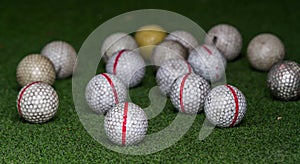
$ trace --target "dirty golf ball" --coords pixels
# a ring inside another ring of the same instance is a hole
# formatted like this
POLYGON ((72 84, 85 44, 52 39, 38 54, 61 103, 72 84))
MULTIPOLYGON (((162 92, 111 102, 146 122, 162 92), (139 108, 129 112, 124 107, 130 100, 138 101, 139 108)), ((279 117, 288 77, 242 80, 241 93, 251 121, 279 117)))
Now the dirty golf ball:
POLYGON ((167 61, 160 67, 159 68, 156 75, 156 81, 159 87, 162 94, 166 96, 168 96, 171 89, 171 87, 174 81, 180 76, 189 73, 193 72, 192 68, 191 67, 188 62, 182 59, 171 59, 167 61))
POLYGON ((245 97, 242 92, 235 87, 230 85, 221 85, 212 89, 211 91, 205 99, 204 110, 206 117, 211 123, 219 127, 232 127, 240 123, 243 118, 245 114, 247 109, 247 105, 245 97))
POLYGON ((49 43, 42 49, 41 54, 49 59, 54 65, 56 73, 57 78, 65 78, 70 76, 73 74, 73 70, 76 60, 77 53, 76 52, 74 48, 69 44, 63 41, 54 41, 49 43))
POLYGON ((17 102, 17 108, 20 116, 26 120, 27 121, 33 123, 42 123, 47 121, 54 117, 57 111, 59 104, 58 96, 54 89, 49 85, 45 83, 41 82, 34 82, 27 85, 22 88, 18 95, 17 102))
POLYGON ((174 31, 170 33, 165 39, 166 40, 170 40, 175 41, 179 43, 189 51, 187 52, 191 52, 194 48, 198 46, 198 42, 197 41, 194 37, 193 35, 186 31, 174 31))
POLYGON ((197 74, 204 77, 204 78, 212 83, 218 82, 219 81, 225 76, 225 72, 226 64, 227 64, 226 60, 221 54, 214 46, 208 45, 201 45, 196 48, 191 52, 189 56, 188 61, 196 74, 197 74))
POLYGON ((121 103, 116 106, 107 113, 105 117, 104 124, 105 131, 107 136, 108 136, 109 140, 118 145, 123 146, 137 145, 139 143, 144 139, 147 131, 148 126, 148 122, 147 117, 145 113, 140 107, 135 104, 128 102, 124 102, 126 103, 121 103))
POLYGON ((55 73, 55 69, 53 63, 47 58, 39 54, 31 54, 22 59, 20 63, 18 64, 17 69, 17 74, 16 72, 18 82, 20 86, 24 86, 27 84, 37 81, 41 81, 51 85, 54 83, 56 77, 55 73))
POLYGON ((270 70, 267 77, 267 84, 273 96, 281 100, 287 100, 285 101, 296 99, 299 97, 300 93, 300 65, 297 63, 293 61, 283 61, 274 65, 270 70))
POLYGON ((134 87, 138 85, 142 80, 145 74, 145 67, 146 65, 143 59, 139 54, 137 51, 123 50, 119 51, 117 51, 108 61, 106 65, 106 70, 107 72, 115 75, 121 79, 127 88, 128 87, 134 87))
POLYGON ((121 50, 126 49, 130 50, 137 49, 138 47, 134 39, 134 38, 129 35, 128 34, 119 32, 120 33, 115 33, 108 36, 104 41, 101 48, 101 54, 105 61, 108 61, 111 56, 116 52, 121 50))
POLYGON ((261 71, 267 71, 276 63, 282 60, 283 60, 285 53, 285 48, 283 44, 279 38, 272 34, 260 34, 252 39, 249 44, 247 50, 247 56, 249 61, 253 68, 254 68, 261 71))
POLYGON ((195 114, 203 110, 204 102, 207 95, 210 89, 210 86, 208 82, 203 78, 193 73, 189 73, 182 76, 178 77, 171 87, 170 98, 172 103, 176 109, 183 113, 195 114))
POLYGON ((221 24, 213 27, 209 30, 205 39, 205 43, 207 44, 214 45, 224 56, 228 61, 235 59, 240 53, 242 46, 242 37, 239 31, 234 27, 230 25, 226 24, 221 24))
POLYGON ((88 104, 92 111, 99 114, 103 114, 109 110, 117 104, 125 101, 127 97, 127 90, 125 86, 119 78, 114 75, 103 73, 104 74, 97 75, 92 78, 89 82, 86 87, 85 93, 85 97, 88 104))

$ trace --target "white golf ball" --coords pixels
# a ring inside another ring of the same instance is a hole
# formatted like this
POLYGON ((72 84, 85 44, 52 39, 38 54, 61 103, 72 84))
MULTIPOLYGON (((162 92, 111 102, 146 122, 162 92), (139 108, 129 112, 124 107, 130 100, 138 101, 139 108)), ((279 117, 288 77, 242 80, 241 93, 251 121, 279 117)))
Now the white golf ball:
POLYGON ((174 83, 173 84, 171 89, 170 96, 171 101, 175 108, 179 110, 180 112, 185 113, 195 114, 203 110, 204 102, 207 95, 210 89, 210 86, 208 82, 203 78, 193 73, 189 73, 182 76, 178 77, 174 83))
POLYGON ((173 82, 180 76, 189 73, 193 72, 192 68, 191 67, 188 62, 182 59, 171 59, 167 61, 160 67, 159 68, 156 75, 156 81, 159 87, 162 94, 168 96, 170 92, 173 82))
POLYGON ((119 78, 114 75, 103 73, 104 74, 97 75, 92 78, 89 82, 86 87, 85 94, 85 96, 87 103, 92 110, 93 111, 99 114, 103 114, 108 111, 117 104, 125 101, 127 97, 127 90, 125 86, 119 78))
POLYGON ((204 109, 206 117, 211 123, 219 127, 232 127, 240 123, 246 113, 247 107, 246 99, 242 92, 235 87, 230 85, 221 85, 212 89, 210 93, 208 95, 205 100, 204 109))
POLYGON ((122 146, 126 146, 135 145, 141 142, 145 137, 147 130, 148 126, 148 122, 147 117, 144 111, 138 106, 134 104, 129 102, 124 102, 126 103, 121 103, 116 106, 107 113, 105 117, 104 124, 105 131, 107 136, 108 136, 109 140, 118 145, 122 146))
POLYGON ((217 82, 225 76, 225 72, 226 64, 227 64, 226 60, 222 55, 214 46, 208 45, 201 45, 196 48, 191 52, 189 56, 188 61, 196 74, 202 76, 207 80, 213 83, 217 82))
POLYGON ((186 48, 188 51, 189 52, 190 52, 195 48, 198 46, 198 42, 197 41, 193 35, 186 31, 182 31, 178 30, 179 31, 174 31, 169 34, 165 39, 166 40, 171 40, 176 41, 186 48))
POLYGON ((101 48, 101 54, 105 61, 108 61, 111 56, 116 52, 124 49, 133 50, 138 48, 137 44, 133 37, 125 33, 119 32, 117 33, 115 33, 108 36, 104 41, 101 48))
POLYGON ((48 84, 41 82, 33 82, 29 84, 28 84, 21 89, 18 95, 17 102, 17 108, 20 116, 26 120, 27 121, 33 123, 42 123, 48 121, 52 118, 53 118, 57 111, 59 104, 58 96, 55 90, 48 84))
POLYGON ((139 54, 137 51, 123 50, 119 51, 117 51, 108 61, 106 65, 106 70, 107 72, 115 75, 121 79, 127 88, 128 87, 134 87, 138 85, 142 80, 145 74, 145 67, 146 65, 143 59, 139 54))
POLYGON ((56 76, 59 78, 65 78, 71 76, 73 73, 73 69, 76 61, 77 55, 77 54, 74 48, 69 44, 63 41, 54 41, 49 43, 42 49, 41 54, 49 59, 54 65, 55 70, 56 72, 56 76))

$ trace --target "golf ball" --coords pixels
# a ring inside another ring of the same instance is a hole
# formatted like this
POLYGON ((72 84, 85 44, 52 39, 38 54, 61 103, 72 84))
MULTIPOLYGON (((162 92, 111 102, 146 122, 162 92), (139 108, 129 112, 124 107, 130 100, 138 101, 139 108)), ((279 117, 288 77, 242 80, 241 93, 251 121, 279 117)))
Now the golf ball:
POLYGON ((134 87, 138 85, 142 80, 145 74, 145 63, 143 59, 139 54, 137 51, 123 50, 119 51, 117 51, 108 61, 106 65, 106 70, 107 72, 115 75, 121 79, 127 88, 128 87, 134 87))
POLYGON ((47 121, 54 117, 57 111, 59 104, 58 96, 55 90, 49 85, 45 83, 41 82, 33 82, 29 84, 28 84, 22 88, 18 95, 17 102, 17 108, 20 116, 26 120, 27 121, 33 123, 42 123, 47 121))
POLYGON ((193 35, 186 31, 181 31, 177 30, 179 31, 174 31, 169 34, 165 39, 166 40, 170 40, 177 41, 179 43, 189 51, 187 52, 191 52, 194 48, 198 46, 198 42, 197 41, 194 37, 193 35))
POLYGON ((135 104, 128 102, 124 102, 126 103, 121 103, 116 106, 111 110, 109 111, 105 117, 104 124, 105 131, 107 136, 108 136, 109 140, 118 145, 123 146, 137 145, 139 143, 144 139, 147 131, 148 126, 148 122, 147 117, 145 113, 140 107, 135 104))
POLYGON ((229 61, 234 59, 240 54, 242 46, 242 37, 239 31, 234 27, 230 25, 226 24, 221 24, 213 27, 209 30, 205 39, 205 43, 208 44, 213 45, 223 54, 225 58, 229 61))
POLYGON ((247 56, 250 63, 255 69, 262 71, 267 71, 276 63, 282 60, 283 60, 285 53, 285 49, 283 44, 279 38, 272 34, 260 34, 252 39, 249 44, 247 50, 247 56))
POLYGON ((41 54, 49 59, 54 65, 54 66, 56 73, 57 78, 65 78, 70 76, 73 74, 73 70, 76 60, 77 54, 74 48, 69 44, 63 41, 54 41, 49 43, 42 49, 41 54))
POLYGON ((127 90, 125 86, 119 78, 114 75, 113 75, 105 73, 94 76, 91 80, 90 80, 86 87, 85 93, 85 97, 88 105, 92 111, 93 111, 99 114, 103 114, 109 110, 117 104, 125 101, 127 97, 127 90))
POLYGON ((191 52, 189 56, 188 61, 192 67, 195 73, 199 75, 204 77, 204 78, 212 83, 218 82, 220 80, 225 76, 225 72, 226 64, 227 64, 226 60, 222 55, 214 46, 208 45, 201 45, 196 48, 191 52))
POLYGON ((204 110, 206 117, 211 123, 219 127, 232 127, 240 123, 246 113, 247 107, 246 99, 242 92, 235 87, 230 85, 221 85, 212 89, 211 91, 205 99, 204 110))
POLYGON ((53 63, 47 58, 39 54, 31 54, 22 59, 20 63, 18 64, 17 68, 17 72, 16 74, 19 85, 23 87, 27 84, 37 81, 41 81, 51 85, 54 83, 56 77, 53 63))
POLYGON ((175 108, 179 110, 180 112, 184 113, 195 114, 203 110, 204 102, 207 95, 210 89, 210 86, 208 82, 203 78, 193 73, 189 73, 182 76, 178 77, 171 87, 170 98, 171 101, 175 108))
POLYGON ((297 63, 293 61, 283 61, 274 65, 270 70, 267 77, 267 84, 273 96, 281 100, 291 100, 296 99, 299 97, 300 93, 300 65, 297 63))
POLYGON ((159 87, 162 94, 168 96, 170 92, 173 82, 180 76, 189 73, 193 72, 192 68, 191 67, 188 62, 182 59, 171 59, 167 61, 160 67, 159 68, 156 75, 156 81, 159 87))

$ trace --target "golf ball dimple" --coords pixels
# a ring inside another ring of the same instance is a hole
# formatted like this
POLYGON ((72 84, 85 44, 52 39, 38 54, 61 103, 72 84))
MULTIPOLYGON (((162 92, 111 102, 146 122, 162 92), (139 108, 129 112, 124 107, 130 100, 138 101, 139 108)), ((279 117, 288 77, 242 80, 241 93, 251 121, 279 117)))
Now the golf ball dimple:
POLYGON ((22 59, 20 63, 19 63, 17 67, 17 71, 16 76, 17 74, 17 80, 20 86, 24 86, 27 84, 37 81, 41 81, 51 85, 54 83, 56 77, 55 73, 55 69, 53 63, 47 58, 39 54, 31 54, 22 59))
POLYGON ((267 71, 276 63, 283 60, 285 53, 285 48, 283 44, 279 38, 272 34, 270 34, 264 33, 266 34, 262 34, 258 35, 251 40, 248 46, 247 51, 247 56, 249 61, 253 68, 254 68, 261 71, 267 71))
POLYGON ((105 117, 104 124, 105 131, 107 136, 108 136, 109 140, 118 145, 123 146, 137 145, 138 144, 144 139, 147 131, 148 126, 148 122, 147 117, 145 113, 140 107, 135 104, 128 102, 124 102, 126 103, 121 103, 116 106, 107 113, 105 117))
POLYGON ((223 54, 225 58, 229 61, 234 59, 240 54, 242 46, 242 37, 240 33, 234 26, 226 24, 221 24, 213 27, 209 30, 205 39, 205 43, 208 44, 213 45, 223 54))
POLYGON ((198 46, 198 42, 197 41, 194 37, 193 35, 186 31, 182 31, 178 30, 179 31, 174 31, 169 34, 165 39, 166 40, 171 40, 176 41, 178 42, 188 50, 188 52, 191 52, 194 48, 198 46))
POLYGON ((48 121, 52 118, 53 118, 57 111, 59 104, 58 96, 54 89, 49 85, 45 83, 41 82, 34 82, 29 84, 28 84, 22 88, 18 95, 17 102, 17 108, 20 115, 23 118, 27 121, 33 123, 42 123, 48 121))
POLYGON ((204 111, 207 119, 213 124, 219 127, 232 127, 240 123, 244 116, 246 112, 247 108, 247 104, 246 99, 242 92, 235 87, 230 85, 221 85, 212 89, 208 95, 205 100, 204 107, 204 111))
POLYGON ((159 87, 162 94, 168 96, 171 89, 171 87, 174 81, 180 76, 189 73, 193 72, 192 68, 191 67, 188 62, 182 59, 171 59, 167 61, 158 69, 156 76, 156 81, 159 87))
POLYGON ((86 87, 85 93, 85 97, 88 104, 92 111, 96 112, 98 114, 103 114, 108 111, 117 104, 125 101, 127 97, 127 90, 125 86, 119 78, 114 75, 103 73, 104 74, 97 75, 92 78, 89 82, 86 87))
POLYGON ((54 65, 54 66, 56 73, 57 78, 65 78, 71 76, 73 73, 73 69, 76 61, 77 55, 77 54, 74 48, 69 44, 63 41, 54 41, 49 43, 42 49, 41 54, 49 59, 54 65))
POLYGON ((106 65, 106 71, 111 74, 113 74, 120 78, 122 80, 126 87, 134 87, 141 83, 142 80, 145 75, 145 69, 146 65, 143 59, 139 54, 139 53, 135 51, 125 50, 120 50, 122 51, 117 51, 108 61, 106 65))
POLYGON ((285 101, 296 99, 299 97, 300 93, 300 65, 297 63, 293 61, 283 61, 274 65, 270 70, 267 77, 267 84, 273 96, 281 100, 287 100, 285 101))
POLYGON ((222 79, 225 75, 225 71, 226 65, 227 64, 226 60, 218 50, 214 47, 210 45, 201 45, 196 48, 191 52, 189 56, 188 61, 192 67, 195 73, 203 77, 212 83, 217 82, 222 79))
POLYGON ((207 81, 203 78, 193 73, 188 73, 177 78, 175 82, 173 84, 171 89, 170 96, 171 101, 175 108, 179 110, 180 112, 185 113, 195 114, 203 110, 204 102, 207 95, 210 89, 210 86, 207 81))

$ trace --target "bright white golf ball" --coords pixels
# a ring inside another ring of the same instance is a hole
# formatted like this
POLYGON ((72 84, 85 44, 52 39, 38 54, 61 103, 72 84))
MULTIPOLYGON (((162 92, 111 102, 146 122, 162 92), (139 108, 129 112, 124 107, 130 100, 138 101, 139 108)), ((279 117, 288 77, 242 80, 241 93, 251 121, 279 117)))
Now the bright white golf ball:
POLYGON ((27 121, 33 123, 42 123, 48 121, 52 118, 53 118, 57 111, 59 104, 58 96, 55 90, 48 84, 41 82, 33 82, 29 84, 28 84, 21 89, 18 95, 17 102, 17 108, 20 116, 26 120, 27 121))
POLYGON ((121 51, 117 51, 108 61, 106 65, 106 71, 111 74, 113 74, 120 78, 122 80, 126 87, 134 87, 138 85, 142 80, 145 74, 145 67, 146 65, 143 59, 139 54, 138 51, 122 50, 121 51))
POLYGON ((170 98, 172 103, 176 109, 183 113, 195 114, 203 110, 204 102, 207 95, 210 89, 210 86, 208 82, 203 78, 193 73, 188 73, 177 78, 175 82, 173 83, 170 94, 170 98))
POLYGON ((119 78, 114 75, 103 73, 104 74, 97 75, 92 78, 89 82, 86 87, 85 94, 85 96, 87 103, 91 109, 93 111, 99 114, 102 114, 108 111, 117 104, 125 101, 127 97, 127 90, 125 86, 119 78))
POLYGON ((182 31, 178 30, 179 31, 174 31, 169 34, 165 39, 166 40, 171 40, 176 41, 186 48, 188 51, 189 52, 190 52, 195 48, 198 46, 198 42, 197 41, 194 37, 193 35, 186 31, 182 31))
POLYGON ((145 113, 140 107, 135 104, 128 102, 124 102, 126 103, 121 103, 116 106, 107 113, 105 117, 104 126, 107 137, 108 136, 109 140, 118 145, 123 146, 137 145, 139 143, 144 139, 147 131, 148 126, 148 122, 147 117, 145 113))
POLYGON ((236 125, 241 122, 241 121, 245 115, 247 108, 246 98, 245 97, 242 92, 235 87, 230 85, 221 85, 212 89, 211 91, 206 98, 205 101, 204 109, 206 117, 211 123, 219 127, 232 127, 236 125))

